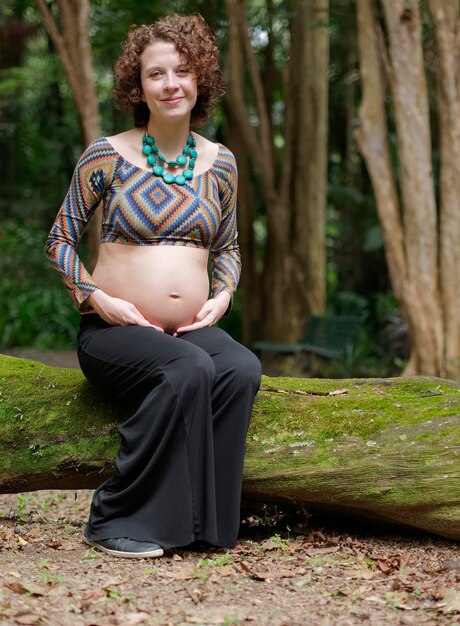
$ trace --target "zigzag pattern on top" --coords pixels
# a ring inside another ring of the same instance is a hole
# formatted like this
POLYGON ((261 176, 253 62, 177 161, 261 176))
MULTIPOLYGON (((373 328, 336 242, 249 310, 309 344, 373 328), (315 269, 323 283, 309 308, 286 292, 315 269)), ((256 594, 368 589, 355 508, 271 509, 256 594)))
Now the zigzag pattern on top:
POLYGON ((217 157, 210 169, 188 181, 185 186, 169 185, 149 172, 130 163, 117 153, 105 138, 100 138, 90 145, 77 163, 69 190, 48 237, 46 253, 78 306, 98 287, 80 260, 76 251, 80 239, 99 203, 103 203, 101 242, 107 242, 131 245, 180 245, 210 249, 213 266, 211 290, 213 297, 224 290, 234 293, 239 280, 241 265, 237 241, 236 206, 237 171, 234 155, 220 143, 217 157))

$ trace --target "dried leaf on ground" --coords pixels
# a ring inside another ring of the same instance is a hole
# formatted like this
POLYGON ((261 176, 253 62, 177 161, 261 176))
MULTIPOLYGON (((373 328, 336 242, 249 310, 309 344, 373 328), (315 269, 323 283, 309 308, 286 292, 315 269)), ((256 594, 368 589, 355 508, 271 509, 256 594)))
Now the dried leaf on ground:
POLYGON ((164 573, 163 576, 176 580, 181 580, 194 579, 197 575, 195 567, 186 567, 173 571, 164 573))
POLYGON ((328 546, 330 547, 318 548, 309 548, 305 550, 305 552, 308 556, 313 557, 317 556, 330 554, 338 552, 341 548, 338 546, 328 546))
POLYGON ((236 573, 235 568, 234 566, 230 565, 224 565, 219 567, 218 567, 213 570, 213 576, 221 577, 225 577, 233 575, 236 573))
POLYGON ((152 616, 144 611, 138 612, 132 612, 128 613, 123 616, 123 622, 125 626, 134 626, 142 623, 146 621, 152 616))
POLYGON ((40 588, 34 585, 28 585, 30 584, 25 585, 21 583, 17 582, 8 582, 8 581, 4 583, 4 586, 17 593, 22 595, 27 593, 33 596, 42 596, 46 595, 47 591, 40 588))
POLYGON ((25 625, 33 625, 38 623, 42 620, 41 616, 34 614, 25 614, 14 618, 16 623, 18 624, 25 625))
POLYGON ((354 579, 371 580, 375 578, 377 574, 373 571, 369 569, 362 568, 360 569, 346 569, 346 577, 348 578, 354 579))
POLYGON ((61 539, 55 538, 54 538, 47 540, 45 543, 46 546, 53 549, 60 549, 63 543, 61 539))
POLYGON ((409 561, 409 556, 406 554, 402 555, 392 555, 388 556, 376 555, 369 555, 369 558, 375 561, 377 566, 381 571, 387 575, 399 570, 407 565, 409 561))

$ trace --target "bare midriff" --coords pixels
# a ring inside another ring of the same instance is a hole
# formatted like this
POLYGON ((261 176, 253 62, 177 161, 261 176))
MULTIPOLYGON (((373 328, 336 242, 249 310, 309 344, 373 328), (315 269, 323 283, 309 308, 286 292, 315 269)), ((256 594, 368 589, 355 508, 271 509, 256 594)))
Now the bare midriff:
POLYGON ((110 296, 121 298, 134 304, 148 321, 163 328, 165 332, 172 333, 179 327, 191 324, 198 312, 209 297, 209 281, 207 269, 208 249, 179 246, 162 245, 142 246, 111 243, 101 243, 98 261, 92 275, 99 287, 110 296))

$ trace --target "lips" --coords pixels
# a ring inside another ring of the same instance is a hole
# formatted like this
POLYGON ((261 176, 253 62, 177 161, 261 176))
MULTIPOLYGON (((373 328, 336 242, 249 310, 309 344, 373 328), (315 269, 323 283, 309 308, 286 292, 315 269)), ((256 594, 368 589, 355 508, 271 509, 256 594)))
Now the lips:
POLYGON ((161 100, 164 102, 171 103, 175 103, 180 101, 184 98, 180 97, 175 97, 173 98, 169 98, 161 100))

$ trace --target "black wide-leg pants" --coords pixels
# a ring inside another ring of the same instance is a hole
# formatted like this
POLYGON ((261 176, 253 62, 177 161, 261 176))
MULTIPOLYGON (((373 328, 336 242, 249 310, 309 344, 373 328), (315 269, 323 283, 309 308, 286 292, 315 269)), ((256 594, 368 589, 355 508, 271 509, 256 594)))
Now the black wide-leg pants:
POLYGON ((119 404, 125 418, 119 429, 121 442, 113 475, 95 490, 85 535, 92 540, 121 537, 154 542, 164 547, 183 546, 199 540, 223 547, 233 547, 236 542, 240 518, 240 503, 245 441, 254 398, 260 385, 261 367, 256 356, 218 327, 207 327, 175 337, 143 326, 111 326, 95 314, 82 315, 78 337, 78 354, 81 368, 86 377, 119 404))

